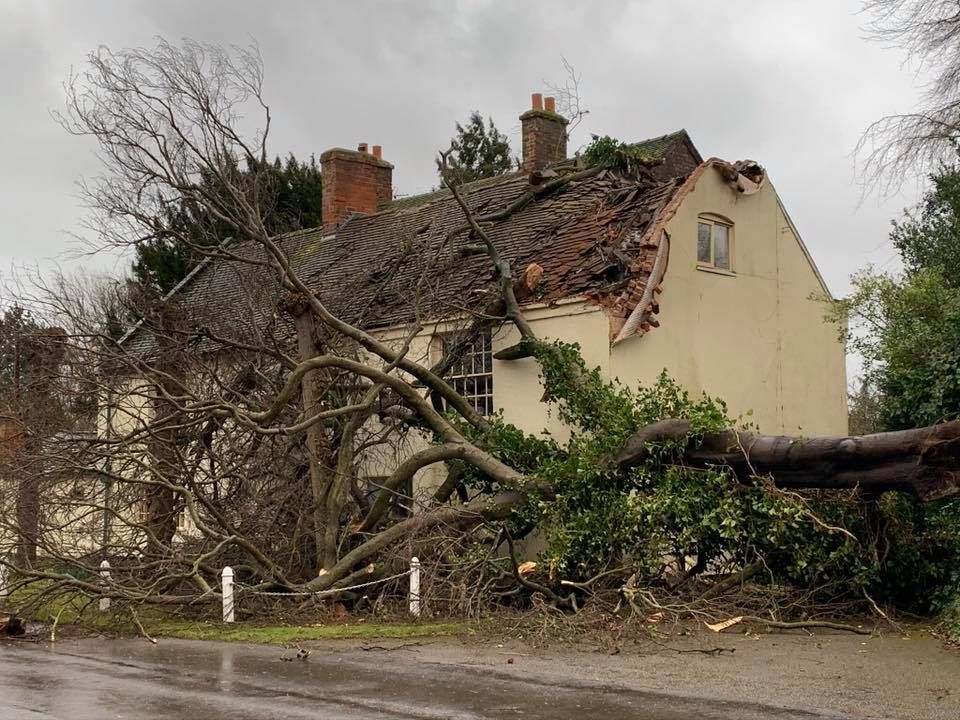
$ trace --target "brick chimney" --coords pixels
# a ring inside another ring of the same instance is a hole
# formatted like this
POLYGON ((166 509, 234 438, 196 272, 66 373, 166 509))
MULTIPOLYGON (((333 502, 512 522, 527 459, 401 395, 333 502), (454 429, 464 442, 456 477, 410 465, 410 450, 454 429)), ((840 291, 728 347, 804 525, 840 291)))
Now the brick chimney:
POLYGON ((567 141, 565 129, 568 121, 555 112, 555 98, 551 97, 544 98, 539 92, 531 95, 531 108, 520 116, 522 127, 522 169, 526 172, 533 172, 553 163, 566 159, 567 141))
POLYGON ((360 143, 356 151, 339 148, 334 148, 323 153, 320 158, 322 175, 322 213, 323 229, 325 233, 334 232, 339 225, 351 215, 357 213, 366 214, 376 212, 392 200, 392 175, 393 165, 383 160, 381 146, 375 144, 371 155, 367 143, 360 143))

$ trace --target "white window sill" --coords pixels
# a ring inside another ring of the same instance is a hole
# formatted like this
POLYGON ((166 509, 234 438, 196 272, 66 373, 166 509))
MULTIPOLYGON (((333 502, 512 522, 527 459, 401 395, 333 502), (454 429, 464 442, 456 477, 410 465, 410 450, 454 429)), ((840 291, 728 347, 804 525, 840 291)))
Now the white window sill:
POLYGON ((696 270, 729 277, 736 277, 736 273, 730 270, 715 267, 707 265, 698 264, 696 270))

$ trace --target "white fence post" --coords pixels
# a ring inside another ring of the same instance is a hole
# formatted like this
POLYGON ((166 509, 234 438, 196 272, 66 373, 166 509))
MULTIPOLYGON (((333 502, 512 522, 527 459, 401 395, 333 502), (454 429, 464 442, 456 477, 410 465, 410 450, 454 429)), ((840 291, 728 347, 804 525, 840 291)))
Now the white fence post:
POLYGON ((8 596, 10 591, 8 585, 8 567, 4 564, 0 564, 0 598, 4 598, 8 596))
MULTIPOLYGON (((105 558, 100 564, 100 575, 104 582, 105 590, 111 576, 110 569, 110 563, 105 558)), ((111 606, 111 601, 109 597, 101 597, 99 601, 99 610, 102 612, 108 612, 111 606)))
POLYGON ((227 623, 231 623, 235 621, 234 614, 235 605, 234 600, 234 572, 231 567, 227 566, 222 569, 222 602, 223 622, 227 623))
POLYGON ((418 557, 413 557, 410 562, 410 588, 409 609, 411 614, 416 617, 420 617, 420 569, 421 565, 418 557))

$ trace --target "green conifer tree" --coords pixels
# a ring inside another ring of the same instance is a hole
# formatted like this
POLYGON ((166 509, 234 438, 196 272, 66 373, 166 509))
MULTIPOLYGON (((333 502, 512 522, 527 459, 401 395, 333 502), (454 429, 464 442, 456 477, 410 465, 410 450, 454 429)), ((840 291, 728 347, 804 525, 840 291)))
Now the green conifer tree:
MULTIPOLYGON (((162 217, 156 218, 154 231, 150 237, 137 243, 132 268, 133 277, 141 286, 165 294, 179 283, 202 258, 204 248, 214 247, 234 234, 231 228, 211 215, 208 211, 192 203, 182 202, 166 208, 162 217)), ((321 171, 313 155, 308 161, 300 162, 291 153, 284 162, 279 158, 260 166, 250 163, 246 169, 233 168, 234 177, 232 183, 236 187, 257 187, 256 197, 267 229, 272 235, 321 226, 321 171)), ((207 173, 201 177, 201 183, 214 193, 218 192, 218 182, 207 173)))
POLYGON ((458 183, 470 182, 478 179, 497 176, 510 170, 514 163, 511 157, 511 150, 506 136, 499 131, 494 124, 492 118, 487 119, 486 124, 478 111, 474 111, 465 125, 457 123, 455 136, 451 141, 452 152, 448 160, 448 165, 453 176, 458 183))

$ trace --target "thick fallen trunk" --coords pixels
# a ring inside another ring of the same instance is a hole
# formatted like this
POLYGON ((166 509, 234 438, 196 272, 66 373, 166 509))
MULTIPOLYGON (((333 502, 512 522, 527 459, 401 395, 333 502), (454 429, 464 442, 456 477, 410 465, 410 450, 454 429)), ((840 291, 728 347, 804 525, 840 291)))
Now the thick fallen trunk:
MULTIPOLYGON (((778 487, 800 489, 842 489, 859 488, 867 492, 897 491, 910 493, 925 501, 960 495, 960 422, 949 422, 924 428, 851 437, 802 438, 764 435, 730 430, 705 435, 700 443, 682 451, 682 461, 695 466, 729 466, 739 477, 770 476, 778 487)), ((682 419, 671 419, 645 427, 629 438, 616 460, 622 469, 639 464, 645 457, 650 444, 688 437, 690 423, 682 419)))
MULTIPOLYGON (((678 451, 678 460, 693 466, 729 466, 739 478, 770 475, 777 486, 787 488, 832 489, 858 488, 874 492, 892 490, 911 493, 925 501, 960 494, 960 421, 914 430, 854 437, 805 439, 783 436, 768 436, 730 430, 705 435, 697 444, 678 451)), ((444 527, 461 533, 489 520, 504 519, 531 494, 550 498, 554 489, 543 481, 522 483, 523 476, 510 477, 515 488, 493 497, 483 496, 463 505, 442 505, 419 513, 376 534, 341 558, 328 572, 303 586, 312 591, 331 589, 391 544, 444 527)), ((623 470, 643 462, 652 444, 673 441, 685 442, 690 435, 690 422, 672 418, 643 428, 630 437, 615 461, 623 470)), ((446 446, 441 446, 438 457, 428 453, 423 458, 434 461, 447 457, 446 446)), ((473 463, 484 470, 486 463, 475 457, 473 463)), ((465 457, 459 450, 454 456, 465 457)), ((420 467, 417 460, 410 467, 420 467)))

